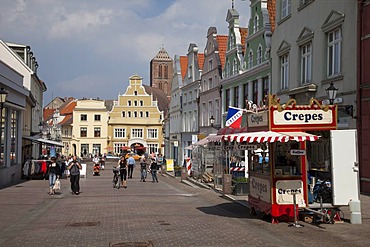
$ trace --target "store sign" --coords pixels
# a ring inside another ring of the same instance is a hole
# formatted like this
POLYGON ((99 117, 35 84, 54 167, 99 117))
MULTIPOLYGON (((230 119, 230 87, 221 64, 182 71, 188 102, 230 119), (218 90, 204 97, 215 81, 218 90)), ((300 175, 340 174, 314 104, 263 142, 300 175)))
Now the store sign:
POLYGON ((268 126, 268 116, 267 111, 263 111, 265 112, 257 113, 250 113, 247 115, 247 119, 248 127, 255 127, 268 126))
POLYGON ((321 110, 285 110, 280 112, 278 111, 274 111, 273 114, 273 123, 276 125, 309 125, 326 124, 330 124, 334 122, 333 115, 332 110, 325 111, 321 110))
POLYGON ((306 150, 292 149, 290 152, 291 155, 300 156, 306 155, 306 150))
POLYGON ((281 180, 276 182, 276 198, 277 204, 293 204, 293 197, 295 194, 296 198, 296 203, 300 206, 305 206, 304 196, 303 183, 301 180, 281 180))
POLYGON ((223 146, 222 149, 225 150, 233 150, 234 148, 234 146, 223 146))
POLYGON ((178 141, 174 141, 173 144, 174 142, 174 147, 178 147, 178 141))
POLYGON ((269 180, 267 180, 251 176, 250 179, 250 195, 252 196, 268 203, 271 203, 271 189, 269 180))
POLYGON ((257 145, 249 144, 244 145, 240 144, 236 146, 236 150, 256 150, 258 148, 257 145))

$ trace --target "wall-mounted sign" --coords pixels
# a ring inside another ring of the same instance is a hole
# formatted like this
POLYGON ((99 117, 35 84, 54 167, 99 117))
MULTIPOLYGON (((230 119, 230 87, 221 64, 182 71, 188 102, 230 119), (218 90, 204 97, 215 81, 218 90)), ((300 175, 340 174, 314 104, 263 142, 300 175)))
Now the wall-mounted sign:
POLYGON ((248 113, 247 116, 247 121, 248 127, 255 127, 268 126, 268 116, 267 111, 263 111, 265 112, 257 113, 248 113))
POLYGON ((175 141, 173 142, 175 147, 178 147, 178 141, 175 141))
POLYGON ((306 150, 304 150, 292 149, 290 152, 291 155, 300 156, 306 155, 306 150))
POLYGON ((258 148, 257 145, 249 144, 244 145, 240 144, 236 146, 236 150, 256 150, 258 148))
POLYGON ((225 150, 233 150, 234 148, 234 146, 223 146, 222 149, 225 150))
POLYGON ((268 179, 263 179, 251 176, 250 179, 250 195, 263 201, 270 203, 271 201, 271 190, 270 183, 268 179))
POLYGON ((293 204, 293 197, 295 194, 296 198, 296 203, 300 206, 305 206, 303 187, 303 182, 300 180, 281 180, 276 182, 276 200, 277 204, 293 204))

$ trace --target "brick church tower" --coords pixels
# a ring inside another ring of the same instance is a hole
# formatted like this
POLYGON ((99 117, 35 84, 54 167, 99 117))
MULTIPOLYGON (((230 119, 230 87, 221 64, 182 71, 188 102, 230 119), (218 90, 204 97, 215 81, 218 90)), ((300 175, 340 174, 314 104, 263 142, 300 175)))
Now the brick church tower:
POLYGON ((152 87, 161 89, 168 96, 166 97, 170 97, 171 93, 171 88, 173 72, 173 61, 168 54, 166 50, 162 47, 156 56, 151 60, 150 65, 150 86, 152 87))

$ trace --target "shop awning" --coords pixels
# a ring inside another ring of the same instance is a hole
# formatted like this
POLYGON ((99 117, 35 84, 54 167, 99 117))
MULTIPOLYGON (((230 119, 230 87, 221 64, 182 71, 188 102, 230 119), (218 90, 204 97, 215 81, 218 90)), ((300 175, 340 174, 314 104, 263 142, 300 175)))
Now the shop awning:
POLYGON ((193 145, 198 146, 203 146, 209 143, 210 142, 217 142, 221 141, 222 137, 222 135, 219 135, 211 134, 206 137, 193 144, 193 145))
POLYGON ((303 132, 282 132, 266 131, 262 131, 260 132, 238 133, 239 134, 226 135, 224 136, 224 140, 230 141, 243 142, 253 143, 254 142, 260 143, 265 142, 279 142, 296 141, 300 142, 301 141, 315 141, 320 138, 319 137, 319 136, 303 132))
POLYGON ((58 142, 50 140, 44 139, 39 137, 29 136, 24 136, 23 139, 26 139, 31 141, 34 142, 42 143, 47 145, 54 146, 58 146, 63 147, 63 144, 60 142, 58 142))

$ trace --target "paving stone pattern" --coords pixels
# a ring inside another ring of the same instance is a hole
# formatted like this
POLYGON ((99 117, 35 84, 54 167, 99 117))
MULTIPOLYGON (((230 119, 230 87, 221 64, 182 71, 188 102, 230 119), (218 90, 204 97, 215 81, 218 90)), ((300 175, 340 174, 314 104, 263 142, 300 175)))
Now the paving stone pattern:
POLYGON ((86 178, 81 178, 81 195, 74 195, 70 193, 69 179, 62 179, 61 193, 52 196, 48 195, 48 180, 32 180, 0 190, 0 246, 163 246, 302 246, 364 246, 370 244, 369 215, 366 213, 363 225, 352 225, 346 222, 342 224, 316 226, 304 223, 304 228, 290 228, 287 223, 273 224, 250 214, 247 208, 215 191, 199 187, 195 188, 180 182, 180 179, 165 175, 159 176, 159 183, 152 183, 149 174, 147 182, 140 182, 139 168, 134 169, 134 178, 127 181, 128 189, 116 189, 112 187, 113 163, 107 162, 105 170, 101 172, 101 176, 92 176, 92 166, 91 161, 88 165, 88 173, 86 178))

